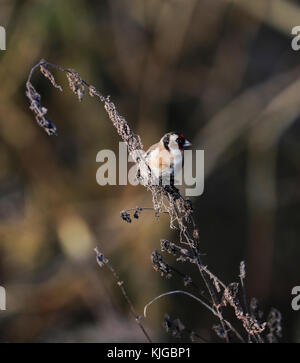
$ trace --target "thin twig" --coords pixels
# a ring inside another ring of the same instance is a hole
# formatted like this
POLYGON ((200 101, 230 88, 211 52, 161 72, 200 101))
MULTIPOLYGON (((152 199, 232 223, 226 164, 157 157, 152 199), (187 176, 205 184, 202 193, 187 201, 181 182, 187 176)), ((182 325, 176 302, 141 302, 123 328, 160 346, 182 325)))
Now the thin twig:
POLYGON ((98 264, 102 267, 106 265, 110 271, 111 271, 117 282, 117 285, 120 289, 122 293, 130 308, 131 313, 135 319, 135 320, 139 326, 149 343, 152 343, 152 341, 141 322, 141 316, 138 315, 126 291, 124 286, 124 282, 122 281, 117 273, 107 258, 105 258, 103 254, 99 252, 97 246, 94 250, 96 254, 98 264))

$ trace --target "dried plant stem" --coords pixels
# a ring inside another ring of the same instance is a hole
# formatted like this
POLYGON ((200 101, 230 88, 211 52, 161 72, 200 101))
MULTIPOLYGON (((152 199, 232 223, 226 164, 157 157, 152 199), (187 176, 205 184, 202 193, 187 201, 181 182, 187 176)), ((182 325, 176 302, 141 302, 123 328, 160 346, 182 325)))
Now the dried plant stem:
MULTIPOLYGON (((224 331, 226 341, 229 342, 229 338, 222 314, 220 304, 213 285, 210 280, 210 276, 207 276, 207 272, 205 267, 202 262, 198 249, 194 246, 193 241, 183 223, 182 217, 179 212, 177 207, 175 204, 174 210, 176 214, 179 226, 183 227, 182 232, 187 243, 190 247, 194 255, 201 276, 211 297, 213 305, 216 310, 216 315, 219 319, 224 331)), ((224 288, 226 284, 224 284, 212 274, 211 274, 224 288)))
POLYGON ((97 246, 94 250, 96 254, 98 264, 99 264, 102 268, 105 264, 109 270, 110 270, 117 282, 117 285, 120 289, 126 301, 130 308, 131 313, 135 319, 136 322, 139 326, 146 338, 149 343, 152 343, 152 341, 141 322, 141 316, 138 315, 128 295, 124 286, 124 282, 122 281, 121 280, 119 276, 108 259, 105 258, 103 254, 99 252, 97 246))
MULTIPOLYGON (((240 274, 239 274, 242 291, 244 307, 247 315, 248 314, 249 316, 248 306, 247 302, 246 291, 244 283, 245 275, 245 263, 246 262, 242 261, 240 263, 240 274)), ((248 332, 248 341, 251 342, 251 336, 248 332)), ((254 339, 257 340, 255 336, 254 335, 254 339)))
MULTIPOLYGON (((132 223, 130 211, 134 211, 133 217, 138 219, 142 210, 154 210, 157 218, 162 214, 168 214, 170 219, 170 228, 178 230, 180 243, 188 247, 184 249, 173 243, 165 244, 165 250, 172 254, 179 255, 178 260, 196 265, 210 298, 199 289, 201 295, 205 301, 194 295, 182 290, 177 290, 162 294, 153 299, 145 308, 145 314, 148 307, 155 301, 166 295, 182 293, 189 296, 196 300, 208 309, 217 318, 221 324, 217 326, 216 333, 230 343, 232 337, 229 332, 233 333, 239 341, 245 342, 243 337, 223 315, 223 309, 227 306, 233 308, 236 320, 241 322, 244 333, 248 335, 248 341, 263 342, 262 334, 267 327, 270 331, 268 340, 276 341, 276 337, 280 337, 281 331, 281 314, 276 310, 271 314, 268 323, 261 321, 261 317, 256 317, 248 312, 247 302, 244 284, 245 274, 245 263, 240 264, 240 282, 242 289, 244 307, 242 307, 237 296, 239 283, 225 284, 203 264, 199 250, 199 234, 193 216, 193 210, 191 202, 183 198, 177 188, 173 186, 151 185, 151 177, 146 180, 142 179, 142 183, 152 194, 153 208, 142 208, 138 207, 122 211, 120 216, 125 222, 132 223)), ((41 103, 41 97, 34 87, 31 82, 34 71, 39 68, 41 72, 51 83, 54 87, 62 91, 62 87, 57 83, 49 68, 57 69, 65 73, 71 89, 81 101, 86 89, 91 97, 96 97, 102 102, 110 120, 120 136, 127 145, 129 153, 136 153, 135 160, 139 170, 151 171, 141 152, 143 145, 139 136, 134 133, 124 117, 119 114, 113 102, 111 102, 109 96, 105 97, 94 87, 81 78, 77 72, 48 62, 43 59, 30 70, 26 85, 26 94, 30 102, 30 108, 33 112, 38 123, 49 135, 56 134, 56 126, 46 118, 47 110, 41 103)), ((97 259, 100 266, 106 264, 114 276, 130 308, 132 314, 149 342, 151 341, 142 324, 124 288, 123 283, 112 266, 104 256, 96 249, 97 259)), ((177 271, 164 262, 161 255, 156 250, 152 255, 152 261, 154 268, 167 278, 171 276, 171 271, 177 271)), ((185 282, 189 283, 191 279, 189 277, 185 282)))

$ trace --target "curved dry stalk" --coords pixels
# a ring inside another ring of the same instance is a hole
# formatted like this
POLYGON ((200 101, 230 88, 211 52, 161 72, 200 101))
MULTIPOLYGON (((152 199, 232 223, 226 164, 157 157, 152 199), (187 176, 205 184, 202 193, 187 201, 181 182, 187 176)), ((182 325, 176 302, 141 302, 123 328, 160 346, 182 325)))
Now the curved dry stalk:
MULTIPOLYGON (((147 311, 149 306, 156 301, 165 296, 175 294, 184 294, 194 299, 200 303, 209 310, 217 317, 220 318, 219 313, 213 309, 213 308, 198 297, 186 291, 182 290, 174 290, 159 295, 145 305, 144 310, 144 317, 147 317, 147 311)), ((227 325, 229 329, 233 331, 239 340, 244 343, 245 341, 242 337, 232 325, 225 319, 222 321, 227 325)))
POLYGON ((215 315, 218 316, 217 312, 209 305, 204 302, 204 301, 192 294, 183 290, 174 290, 162 294, 156 297, 144 306, 144 317, 147 317, 147 310, 150 305, 161 298, 168 295, 177 294, 184 294, 189 296, 199 302, 209 310, 215 315))

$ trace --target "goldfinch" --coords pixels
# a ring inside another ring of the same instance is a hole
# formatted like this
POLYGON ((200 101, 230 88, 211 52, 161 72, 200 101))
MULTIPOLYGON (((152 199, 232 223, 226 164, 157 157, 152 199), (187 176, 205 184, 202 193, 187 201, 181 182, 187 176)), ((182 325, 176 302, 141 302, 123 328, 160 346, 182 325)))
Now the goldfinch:
POLYGON ((147 176, 139 171, 138 174, 144 178, 144 180, 148 178, 150 173, 151 180, 151 184, 162 185, 171 185, 173 186, 176 181, 176 176, 181 170, 183 163, 183 152, 184 148, 191 146, 191 142, 186 139, 183 135, 176 132, 169 132, 162 137, 160 141, 149 148, 143 156, 148 166, 147 176))

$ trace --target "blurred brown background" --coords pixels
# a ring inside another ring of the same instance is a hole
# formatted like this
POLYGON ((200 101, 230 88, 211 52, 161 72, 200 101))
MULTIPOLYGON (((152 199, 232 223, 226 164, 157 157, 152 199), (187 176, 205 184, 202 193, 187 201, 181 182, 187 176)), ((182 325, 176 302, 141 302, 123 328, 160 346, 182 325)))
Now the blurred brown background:
MULTIPOLYGON (((80 105, 68 87, 63 74, 57 73, 57 80, 65 85, 63 95, 39 75, 34 80, 52 119, 58 128, 58 137, 49 137, 36 124, 25 97, 25 82, 30 68, 41 58, 74 69, 106 95, 110 93, 120 112, 142 138, 145 148, 155 142, 168 130, 179 130, 192 140, 194 149, 205 149, 205 190, 203 195, 194 199, 196 219, 199 226, 204 260, 218 276, 228 283, 237 279, 239 262, 245 258, 248 269, 247 294, 259 298, 266 312, 273 305, 283 313, 283 341, 300 341, 300 313, 291 310, 291 288, 300 284, 299 204, 300 160, 299 146, 300 126, 300 53, 291 49, 291 29, 300 23, 300 2, 288 0, 103 0, 99 1, 67 0, 0 0, 0 24, 7 30, 7 50, 0 52, 0 283, 7 290, 7 311, 0 311, 0 340, 12 342, 109 342, 144 341, 111 275, 97 266, 93 249, 97 245, 106 255, 119 272, 138 311, 156 295, 174 288, 183 288, 176 279, 165 281, 152 268, 149 257, 161 238, 176 238, 170 231, 167 218, 157 222, 151 212, 144 212, 139 220, 127 225, 119 217, 120 210, 137 206, 151 207, 150 195, 142 187, 122 186, 99 187, 96 182, 96 153, 106 148, 118 151, 119 139, 101 104, 86 96, 80 105)), ((173 318, 179 317, 187 327, 198 331, 210 341, 217 340, 210 328, 215 321, 206 311, 185 296, 169 296, 152 307, 145 325, 154 341, 175 341, 163 331, 161 324, 165 311, 173 318)))

